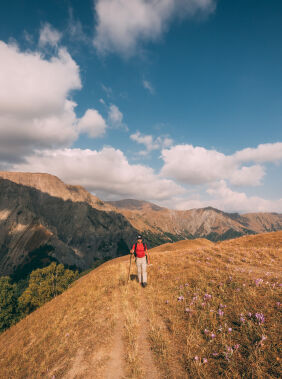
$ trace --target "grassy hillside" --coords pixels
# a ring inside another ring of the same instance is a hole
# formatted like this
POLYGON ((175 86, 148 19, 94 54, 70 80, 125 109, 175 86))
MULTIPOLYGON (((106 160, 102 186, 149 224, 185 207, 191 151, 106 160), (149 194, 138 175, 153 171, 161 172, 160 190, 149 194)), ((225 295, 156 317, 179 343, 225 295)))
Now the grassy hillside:
POLYGON ((254 236, 250 236, 219 243, 202 240, 182 241, 161 246, 152 250, 152 259, 153 266, 149 267, 149 286, 145 289, 141 288, 136 281, 134 264, 129 282, 126 286, 129 263, 128 255, 108 262, 76 281, 70 289, 34 312, 0 336, 0 377, 7 378, 151 378, 213 378, 217 377, 234 378, 276 378, 280 377, 279 326, 281 322, 281 273, 282 231, 254 236))

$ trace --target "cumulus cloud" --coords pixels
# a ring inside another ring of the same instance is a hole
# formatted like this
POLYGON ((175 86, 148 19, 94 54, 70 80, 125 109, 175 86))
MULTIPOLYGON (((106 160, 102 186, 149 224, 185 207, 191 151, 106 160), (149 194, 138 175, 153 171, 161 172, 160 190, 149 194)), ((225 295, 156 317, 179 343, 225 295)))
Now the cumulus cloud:
POLYGON ((127 56, 132 54, 136 51, 138 44, 142 41, 153 41, 161 37, 161 36, 167 28, 169 23, 176 17, 182 18, 187 17, 192 17, 198 14, 208 15, 215 10, 216 5, 214 0, 156 0, 152 1, 144 0, 99 0, 95 2, 96 17, 97 21, 95 38, 94 39, 94 45, 100 53, 117 52, 127 56))
POLYGON ((52 27, 49 23, 45 23, 43 27, 42 27, 40 31, 39 42, 39 46, 43 47, 47 45, 53 46, 57 46, 59 42, 61 39, 62 35, 59 31, 52 27))
POLYGON ((112 104, 111 104, 109 108, 109 112, 108 116, 110 121, 113 125, 118 126, 122 125, 123 115, 122 113, 116 105, 112 104))
POLYGON ((78 125, 78 129, 80 133, 86 133, 92 138, 100 137, 100 136, 104 135, 106 128, 106 123, 102 116, 101 116, 97 110, 92 109, 88 109, 85 113, 83 117, 79 120, 78 125))
POLYGON ((118 198, 123 197, 131 197, 139 199, 156 200, 166 199, 178 194, 185 193, 184 189, 170 180, 163 178, 156 174, 152 168, 142 165, 131 165, 126 158, 122 151, 107 146, 100 151, 85 149, 63 149, 39 151, 32 156, 28 157, 26 162, 13 165, 13 171, 46 172, 56 175, 66 182, 72 184, 80 184, 104 199, 118 198))
POLYGON ((81 89, 79 67, 65 48, 59 48, 56 54, 48 59, 38 52, 23 52, 15 45, 10 45, 0 41, 0 137, 0 158, 4 163, 22 160, 36 149, 56 148, 69 146, 77 139, 79 132, 86 132, 93 137, 102 133, 105 127, 105 123, 97 111, 91 110, 79 121, 75 113, 76 103, 70 99, 71 91, 81 89))
POLYGON ((253 149, 249 148, 237 152, 232 155, 228 156, 215 150, 211 150, 200 147, 189 145, 177 145, 162 151, 162 157, 164 161, 164 165, 162 169, 162 175, 173 178, 181 182, 189 184, 201 184, 213 182, 224 179, 229 180, 231 184, 238 185, 242 185, 255 186, 261 184, 261 181, 265 174, 265 169, 261 164, 249 165, 242 165, 245 164, 254 163, 277 162, 282 159, 281 143, 260 145, 253 149))
POLYGON ((274 162, 278 162, 282 160, 282 142, 273 143, 261 144, 254 148, 246 148, 242 150, 235 153, 234 155, 234 159, 241 162, 254 162, 259 163, 274 162))
POLYGON ((142 155, 146 153, 149 153, 154 150, 157 150, 168 147, 173 144, 173 140, 167 137, 160 136, 154 139, 152 135, 147 135, 141 134, 138 130, 137 132, 131 135, 130 136, 131 139, 139 144, 141 144, 145 145, 146 149, 145 151, 141 151, 140 154, 142 155))
POLYGON ((256 196, 247 196, 247 194, 243 192, 236 192, 229 188, 224 180, 222 180, 214 184, 206 191, 214 198, 208 203, 217 208, 230 211, 243 212, 270 212, 268 211, 277 212, 282 212, 282 198, 276 201, 264 199, 260 197, 256 196))

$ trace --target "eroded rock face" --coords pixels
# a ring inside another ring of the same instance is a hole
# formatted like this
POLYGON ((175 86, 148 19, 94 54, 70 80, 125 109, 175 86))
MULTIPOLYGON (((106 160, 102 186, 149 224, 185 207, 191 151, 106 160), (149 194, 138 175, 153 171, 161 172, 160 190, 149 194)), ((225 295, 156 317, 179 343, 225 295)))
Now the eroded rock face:
POLYGON ((170 240, 174 241, 180 239, 204 237, 214 241, 228 239, 248 234, 252 234, 282 230, 282 215, 275 213, 254 213, 241 215, 236 213, 227 213, 211 207, 187 210, 172 210, 160 207, 148 202, 141 201, 130 199, 125 200, 108 202, 112 205, 116 207, 131 223, 135 228, 151 238, 158 237, 159 241, 165 242, 170 240))
POLYGON ((67 265, 74 266, 84 269, 91 267, 97 259, 111 258, 128 253, 128 249, 136 236, 137 232, 126 219, 123 215, 112 211, 103 211, 95 208, 86 201, 74 201, 52 196, 33 187, 19 184, 7 179, 0 178, 0 275, 10 274, 21 265, 29 262, 36 253, 40 254, 44 251, 42 259, 52 258, 67 265))

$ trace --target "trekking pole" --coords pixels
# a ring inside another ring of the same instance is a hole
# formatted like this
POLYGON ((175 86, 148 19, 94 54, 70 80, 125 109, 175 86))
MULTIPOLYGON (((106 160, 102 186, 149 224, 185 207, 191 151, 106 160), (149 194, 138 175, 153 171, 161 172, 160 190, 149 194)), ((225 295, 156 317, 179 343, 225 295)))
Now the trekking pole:
POLYGON ((132 255, 130 252, 130 262, 128 276, 127 284, 128 284, 130 276, 131 265, 132 255))

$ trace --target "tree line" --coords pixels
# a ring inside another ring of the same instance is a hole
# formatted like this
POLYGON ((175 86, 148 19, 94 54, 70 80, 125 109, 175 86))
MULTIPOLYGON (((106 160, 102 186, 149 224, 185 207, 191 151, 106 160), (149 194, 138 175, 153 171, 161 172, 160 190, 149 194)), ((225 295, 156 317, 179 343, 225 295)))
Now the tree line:
POLYGON ((79 275, 78 271, 75 271, 65 268, 63 264, 59 264, 52 262, 49 266, 32 271, 27 279, 23 279, 15 283, 9 276, 0 277, 0 333, 26 316, 30 313, 67 289, 74 280, 78 279, 79 275))

